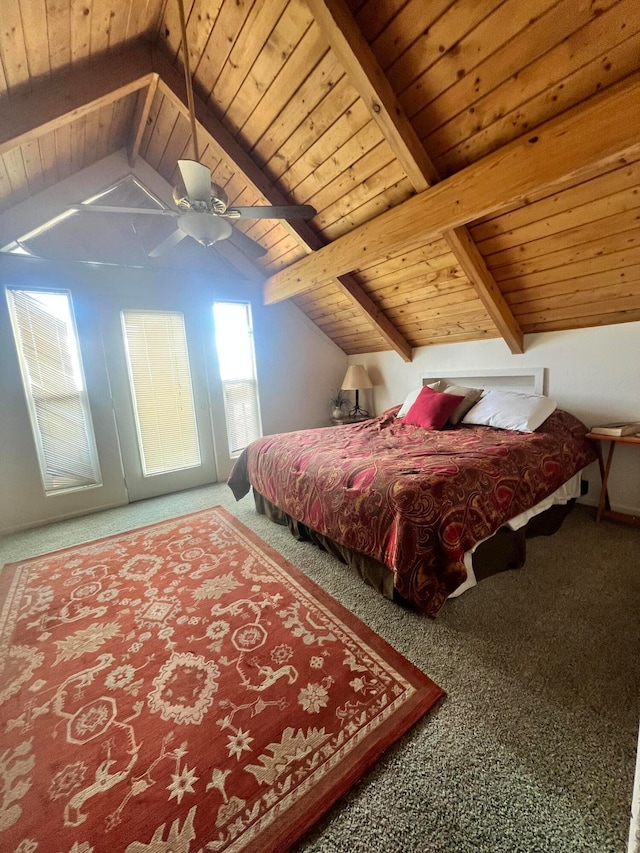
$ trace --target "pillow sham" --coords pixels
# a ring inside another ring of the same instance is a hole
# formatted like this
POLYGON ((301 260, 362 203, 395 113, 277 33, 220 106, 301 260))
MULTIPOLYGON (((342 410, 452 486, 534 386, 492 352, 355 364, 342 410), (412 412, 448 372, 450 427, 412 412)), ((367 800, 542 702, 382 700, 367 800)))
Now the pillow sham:
POLYGON ((458 424, 467 412, 480 398, 483 392, 483 389, 470 388, 453 384, 447 384, 446 387, 437 389, 445 393, 457 395, 463 398, 461 402, 450 416, 448 420, 452 425, 458 424))
POLYGON ((422 427, 427 429, 438 430, 442 429, 455 408, 463 401, 463 397, 452 394, 441 393, 424 386, 420 391, 415 401, 404 418, 404 423, 422 427))
POLYGON ((548 418, 557 407, 556 401, 541 395, 530 395, 517 392, 494 390, 490 390, 463 416, 462 423, 484 425, 492 427, 523 432, 533 432, 548 418))
POLYGON ((440 389, 441 381, 439 380, 436 382, 425 386, 421 386, 412 390, 406 397, 401 407, 396 416, 397 417, 403 417, 406 415, 410 408, 416 400, 423 387, 427 387, 435 391, 439 391, 440 389))

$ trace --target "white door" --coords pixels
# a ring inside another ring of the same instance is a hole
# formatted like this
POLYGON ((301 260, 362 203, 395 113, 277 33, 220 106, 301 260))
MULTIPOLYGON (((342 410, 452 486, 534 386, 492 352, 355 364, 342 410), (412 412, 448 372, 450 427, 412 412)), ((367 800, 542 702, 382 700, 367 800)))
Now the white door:
POLYGON ((114 410, 129 501, 135 501, 213 482, 217 480, 206 368, 204 337, 206 330, 201 311, 195 307, 188 309, 159 294, 144 299, 118 300, 107 313, 104 331, 114 410))

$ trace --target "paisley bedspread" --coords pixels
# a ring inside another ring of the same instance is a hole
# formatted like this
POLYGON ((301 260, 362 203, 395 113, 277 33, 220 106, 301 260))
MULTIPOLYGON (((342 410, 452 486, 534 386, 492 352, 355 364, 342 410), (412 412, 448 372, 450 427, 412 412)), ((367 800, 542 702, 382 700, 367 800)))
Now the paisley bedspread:
POLYGON ((398 407, 362 423, 265 436, 249 445, 236 462, 228 482, 238 500, 253 486, 260 494, 300 522, 346 546, 373 557, 393 571, 396 592, 428 615, 435 616, 449 594, 467 577, 462 555, 506 522, 543 499, 596 457, 593 445, 585 436, 588 428, 569 413, 557 409, 535 433, 521 433, 479 426, 464 426, 434 432, 405 424, 395 417, 398 407))

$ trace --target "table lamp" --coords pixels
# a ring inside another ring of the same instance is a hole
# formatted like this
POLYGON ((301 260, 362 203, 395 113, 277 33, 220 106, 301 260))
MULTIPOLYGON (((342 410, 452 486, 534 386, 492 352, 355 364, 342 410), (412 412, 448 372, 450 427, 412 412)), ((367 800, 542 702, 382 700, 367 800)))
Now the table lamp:
POLYGON ((344 390, 351 390, 355 391, 355 407, 349 411, 349 417, 354 418, 360 418, 364 419, 369 417, 369 413, 360 407, 359 402, 359 390, 373 388, 372 383, 365 367, 361 364, 349 365, 341 387, 344 390))

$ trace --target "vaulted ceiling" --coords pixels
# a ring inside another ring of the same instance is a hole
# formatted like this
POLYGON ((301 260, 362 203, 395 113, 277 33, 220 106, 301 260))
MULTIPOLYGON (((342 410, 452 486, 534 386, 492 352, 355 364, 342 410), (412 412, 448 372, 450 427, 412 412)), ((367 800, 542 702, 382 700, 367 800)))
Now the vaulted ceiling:
MULTIPOLYGON (((267 303, 289 297, 348 354, 393 349, 408 361, 414 346, 502 336, 513 353, 523 351, 523 334, 640 320, 640 2, 629 0, 184 0, 190 65, 196 97, 200 158, 236 205, 311 203, 319 213, 311 222, 244 221, 240 227, 268 250, 254 265, 263 279, 267 303)), ((124 146, 132 163, 140 156, 172 184, 178 158, 191 156, 191 134, 183 76, 178 0, 3 0, 0 15, 0 206, 5 210, 124 146)), ((250 264, 234 247, 219 242, 216 249, 242 271, 250 264)))

